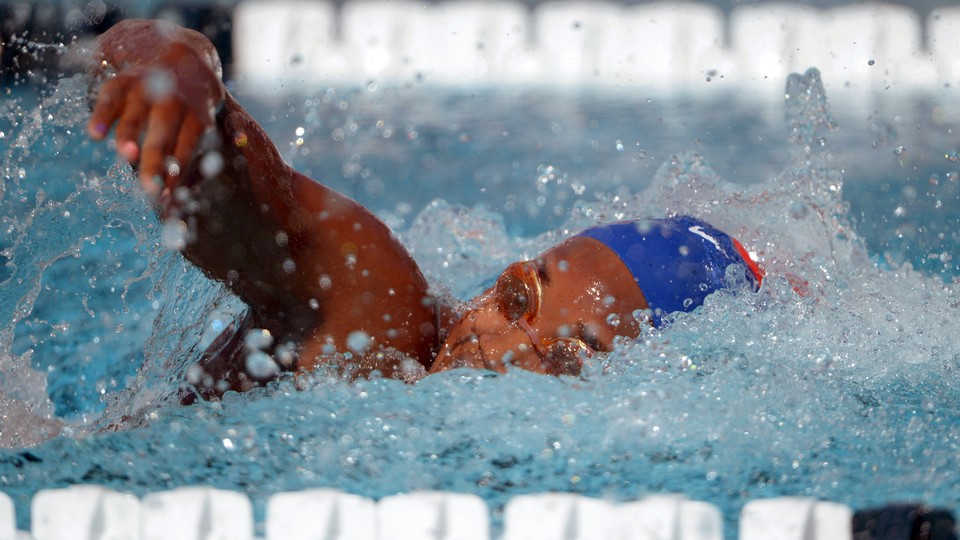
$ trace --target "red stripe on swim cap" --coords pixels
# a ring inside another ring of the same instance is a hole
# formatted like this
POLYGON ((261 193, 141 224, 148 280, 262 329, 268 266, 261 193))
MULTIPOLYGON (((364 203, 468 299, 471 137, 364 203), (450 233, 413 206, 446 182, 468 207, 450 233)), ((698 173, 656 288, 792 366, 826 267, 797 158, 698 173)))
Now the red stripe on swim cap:
POLYGON ((743 259, 748 268, 754 276, 756 278, 758 287, 762 285, 762 281, 765 276, 765 274, 761 267, 753 260, 740 242, 736 238, 730 237, 736 250, 743 259))

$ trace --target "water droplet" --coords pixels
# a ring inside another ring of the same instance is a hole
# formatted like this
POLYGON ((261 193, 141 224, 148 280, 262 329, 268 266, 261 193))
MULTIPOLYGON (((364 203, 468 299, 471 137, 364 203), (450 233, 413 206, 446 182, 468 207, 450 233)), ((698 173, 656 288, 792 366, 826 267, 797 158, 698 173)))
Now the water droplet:
POLYGON ((168 157, 165 161, 166 170, 168 175, 172 177, 176 177, 180 175, 181 168, 179 163, 176 159, 172 157, 168 157))
POLYGON ((199 165, 200 172, 203 177, 209 179, 216 177, 223 170, 224 162, 222 155, 219 152, 211 151, 204 154, 199 165))
POLYGON ((193 385, 197 385, 201 383, 203 379, 204 374, 204 370, 197 364, 192 364, 187 371, 186 378, 188 382, 193 385))
POLYGON ((244 337, 244 345, 247 350, 252 351, 262 351, 267 349, 272 346, 273 342, 272 334, 267 329, 255 329, 247 332, 244 337))
POLYGON ((894 150, 894 154, 898 156, 902 156, 902 155, 906 154, 906 150, 904 146, 900 145, 901 146, 897 146, 894 150))
POLYGON ((279 374, 280 368, 270 355, 260 351, 249 354, 246 359, 246 369, 249 374, 255 378, 260 379, 268 379, 274 377, 279 374))
POLYGON ((152 102, 158 102, 166 99, 174 92, 176 81, 174 77, 168 70, 162 69, 152 69, 147 75, 145 82, 145 92, 148 99, 152 102))
POLYGON ((174 218, 170 218, 165 221, 162 228, 162 242, 165 248, 172 250, 183 250, 186 246, 189 234, 186 223, 181 220, 174 218))
POLYGON ((319 285, 322 290, 327 291, 331 289, 332 285, 332 279, 327 275, 325 274, 320 276, 318 280, 319 285))
POLYGON ((371 345, 372 339, 366 332, 359 330, 349 333, 347 340, 347 345, 350 350, 358 354, 363 354, 369 347, 371 345))
POLYGON ((607 324, 611 326, 616 327, 620 325, 621 321, 620 315, 616 313, 612 313, 607 316, 606 320, 607 324))

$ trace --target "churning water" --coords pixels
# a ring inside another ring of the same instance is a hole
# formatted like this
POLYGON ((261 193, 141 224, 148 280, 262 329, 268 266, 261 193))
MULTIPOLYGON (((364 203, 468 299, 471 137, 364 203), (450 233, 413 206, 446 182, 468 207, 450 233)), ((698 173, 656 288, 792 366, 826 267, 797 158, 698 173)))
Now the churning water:
POLYGON ((39 96, 21 88, 0 106, 0 262, 0 446, 0 489, 14 497, 25 530, 31 494, 42 488, 90 482, 139 493, 198 483, 246 492, 260 514, 270 493, 324 485, 375 498, 421 488, 478 493, 498 512, 509 497, 530 492, 571 491, 619 500, 672 491, 719 505, 730 520, 749 499, 778 495, 810 495, 861 507, 893 501, 922 501, 955 507, 960 500, 960 415, 957 258, 960 254, 956 124, 946 120, 935 103, 917 98, 862 115, 830 110, 816 71, 787 81, 784 121, 770 122, 770 111, 735 95, 723 100, 646 99, 642 96, 507 91, 447 92, 407 89, 328 90, 297 99, 245 100, 295 167, 366 203, 396 229, 435 287, 466 299, 482 290, 508 262, 534 255, 567 236, 598 222, 679 212, 697 215, 734 234, 761 259, 768 276, 760 293, 724 292, 710 297, 702 309, 620 345, 578 379, 459 370, 431 376, 412 386, 384 379, 349 383, 318 374, 299 391, 289 379, 256 391, 190 407, 176 405, 177 385, 205 345, 243 306, 166 247, 170 240, 109 146, 85 140, 86 96, 82 80, 66 79, 39 96))

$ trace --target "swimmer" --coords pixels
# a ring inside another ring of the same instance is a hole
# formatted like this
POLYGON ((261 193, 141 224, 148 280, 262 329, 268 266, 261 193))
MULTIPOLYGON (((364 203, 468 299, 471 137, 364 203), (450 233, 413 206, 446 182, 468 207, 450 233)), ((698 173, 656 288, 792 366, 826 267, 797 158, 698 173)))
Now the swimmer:
POLYGON ((163 220, 170 220, 186 233, 182 254, 212 278, 221 281, 249 306, 248 314, 214 341, 183 385, 182 402, 218 397, 228 390, 242 391, 275 379, 280 371, 309 372, 325 365, 346 366, 353 377, 376 373, 409 381, 453 368, 476 368, 504 372, 511 366, 544 374, 577 375, 590 355, 612 350, 616 336, 638 337, 643 325, 662 326, 665 314, 697 308, 708 294, 726 286, 731 264, 753 290, 760 286, 762 273, 736 240, 697 218, 680 216, 603 225, 583 231, 533 259, 508 265, 490 289, 460 307, 433 295, 418 266, 385 224, 360 204, 289 167, 259 125, 224 88, 217 51, 202 34, 165 22, 127 19, 100 36, 90 69, 94 107, 86 130, 94 140, 106 139, 112 127, 118 154, 135 167, 141 185, 163 220))

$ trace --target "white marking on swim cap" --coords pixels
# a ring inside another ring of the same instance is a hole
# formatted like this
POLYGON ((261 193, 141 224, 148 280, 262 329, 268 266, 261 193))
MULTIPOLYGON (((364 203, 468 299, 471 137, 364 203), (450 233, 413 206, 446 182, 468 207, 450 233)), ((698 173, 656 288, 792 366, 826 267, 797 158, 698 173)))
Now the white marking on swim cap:
POLYGON ((717 240, 703 231, 702 227, 698 225, 692 226, 687 230, 705 239, 710 242, 715 246, 718 251, 723 251, 717 240))

